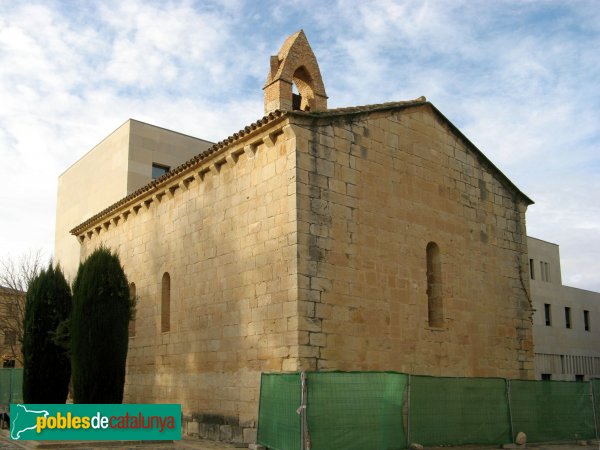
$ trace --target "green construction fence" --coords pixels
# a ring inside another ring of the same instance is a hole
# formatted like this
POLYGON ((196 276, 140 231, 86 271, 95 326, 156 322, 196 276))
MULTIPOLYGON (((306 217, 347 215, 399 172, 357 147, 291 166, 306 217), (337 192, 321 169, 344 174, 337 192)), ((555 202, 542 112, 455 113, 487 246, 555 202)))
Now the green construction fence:
POLYGON ((512 442, 507 397, 507 380, 495 378, 439 378, 423 376, 412 376, 410 388, 410 437, 412 442, 417 442, 429 446, 440 446, 450 443, 454 445, 507 443, 512 442))
MULTIPOLYGON (((510 380, 512 419, 515 430, 525 430, 529 442, 571 441, 596 438, 596 430, 593 400, 594 393, 591 389, 594 383, 584 382, 562 381, 538 381, 510 380)), ((596 395, 600 395, 600 391, 596 391, 596 395)))
POLYGON ((0 407, 8 408, 9 403, 23 403, 22 394, 23 368, 0 368, 0 407))
POLYGON ((274 450, 304 450, 357 449, 387 450, 404 449, 413 441, 427 446, 504 444, 512 442, 517 432, 525 431, 529 442, 554 442, 596 438, 599 425, 596 412, 600 410, 600 379, 589 382, 527 381, 493 378, 460 378, 417 376, 394 372, 305 372, 289 374, 262 374, 257 443, 274 450))

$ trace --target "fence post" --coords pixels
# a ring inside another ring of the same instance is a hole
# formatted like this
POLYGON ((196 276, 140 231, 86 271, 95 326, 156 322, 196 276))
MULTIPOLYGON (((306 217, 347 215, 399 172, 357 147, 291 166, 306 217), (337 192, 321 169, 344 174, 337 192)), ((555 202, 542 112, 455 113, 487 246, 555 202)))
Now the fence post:
POLYGON ((511 443, 515 441, 514 429, 512 412, 511 403, 511 381, 510 379, 506 379, 507 388, 506 391, 509 416, 510 433, 511 437, 511 443))
POLYGON ((10 409, 10 405, 12 402, 13 384, 14 368, 12 369, 8 369, 10 370, 9 385, 9 399, 8 404, 10 409))
POLYGON ((411 375, 409 372, 408 376, 407 393, 407 430, 406 437, 407 441, 406 444, 407 448, 411 444, 410 435, 411 424, 410 419, 410 411, 411 389, 411 375))
POLYGON ((301 371, 301 404, 300 408, 301 420, 301 450, 311 450, 311 445, 310 434, 308 429, 307 412, 307 375, 305 371, 301 371))
POLYGON ((599 436, 598 431, 598 422, 597 417, 596 404, 595 397, 596 395, 594 387, 594 379, 590 379, 590 386, 592 401, 593 417, 594 419, 595 437, 597 441, 599 436))

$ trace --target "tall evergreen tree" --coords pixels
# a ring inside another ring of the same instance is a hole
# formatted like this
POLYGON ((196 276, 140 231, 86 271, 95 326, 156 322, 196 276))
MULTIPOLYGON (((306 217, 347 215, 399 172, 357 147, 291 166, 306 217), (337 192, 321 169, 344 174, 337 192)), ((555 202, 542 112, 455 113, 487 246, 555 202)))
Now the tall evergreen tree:
POLYGON ((46 270, 42 270, 39 275, 32 280, 27 291, 23 330, 24 330, 22 350, 24 366, 23 381, 23 399, 25 403, 46 403, 50 404, 65 403, 68 395, 68 389, 71 372, 70 360, 65 347, 58 342, 57 336, 64 330, 70 314, 72 301, 70 288, 59 266, 54 269, 51 264, 46 270))
POLYGON ((71 318, 71 341, 73 394, 75 403, 122 403, 128 343, 128 324, 132 313, 128 282, 117 255, 106 248, 99 248, 91 254, 85 262, 80 265, 73 287, 73 308, 71 318))

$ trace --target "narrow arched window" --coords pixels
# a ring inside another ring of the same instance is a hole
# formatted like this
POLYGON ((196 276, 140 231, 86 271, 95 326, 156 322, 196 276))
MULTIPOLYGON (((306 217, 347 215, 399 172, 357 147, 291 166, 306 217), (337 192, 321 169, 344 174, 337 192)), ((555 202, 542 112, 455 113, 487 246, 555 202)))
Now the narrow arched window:
POLYGON ((130 304, 132 309, 128 327, 129 333, 129 337, 135 337, 135 306, 137 302, 136 295, 136 286, 133 282, 129 284, 130 304))
POLYGON ((170 277, 169 273, 165 272, 162 277, 161 298, 161 331, 166 332, 170 331, 170 277))
POLYGON ((429 242, 426 249, 427 271, 427 285, 428 307, 428 322, 430 327, 442 327, 444 322, 443 315, 442 281, 441 276, 441 263, 439 247, 435 242, 429 242))

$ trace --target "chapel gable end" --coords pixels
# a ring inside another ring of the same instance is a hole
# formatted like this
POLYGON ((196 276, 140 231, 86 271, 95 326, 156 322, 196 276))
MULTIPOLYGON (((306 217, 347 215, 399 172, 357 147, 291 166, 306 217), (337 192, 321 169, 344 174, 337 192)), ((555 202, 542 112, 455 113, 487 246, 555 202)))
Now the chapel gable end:
POLYGON ((269 73, 264 88, 264 96, 265 114, 269 114, 275 110, 287 110, 320 111, 327 109, 327 97, 316 58, 303 31, 303 29, 287 38, 277 55, 271 56, 269 73), (298 90, 298 94, 293 93, 294 84, 298 90))

